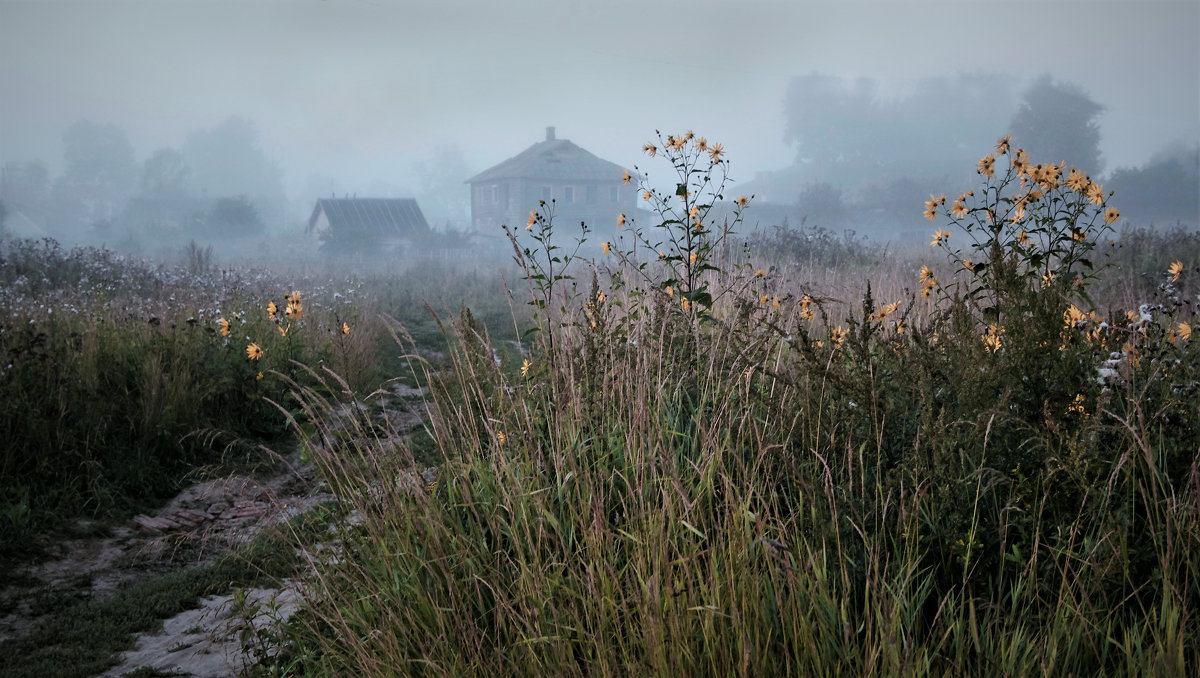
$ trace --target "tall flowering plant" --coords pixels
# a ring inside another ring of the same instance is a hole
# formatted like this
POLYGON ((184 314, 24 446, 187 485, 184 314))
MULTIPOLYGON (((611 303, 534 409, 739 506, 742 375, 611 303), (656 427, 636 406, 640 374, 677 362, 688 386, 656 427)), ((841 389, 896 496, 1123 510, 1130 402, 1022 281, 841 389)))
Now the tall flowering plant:
MULTIPOLYGON (((662 155, 672 164, 674 191, 664 192, 649 186, 649 176, 638 168, 640 196, 656 216, 654 228, 645 228, 623 214, 617 215, 618 243, 602 243, 604 255, 615 255, 641 275, 645 283, 675 299, 681 312, 695 319, 711 318, 712 305, 730 288, 713 288, 711 272, 718 274, 727 272, 724 257, 735 227, 741 222, 743 209, 749 204, 750 197, 740 196, 723 207, 724 192, 730 183, 728 165, 722 145, 697 136, 690 130, 678 135, 657 136, 657 143, 647 142, 642 150, 651 157, 662 155)), ((627 171, 622 179, 628 184, 634 179, 627 171)))
MULTIPOLYGON (((1044 290, 1053 292, 1052 296, 1087 299, 1086 286, 1098 271, 1092 257, 1098 241, 1120 216, 1119 211, 1108 205, 1109 194, 1083 171, 1061 163, 1033 164, 1024 149, 1012 149, 1010 135, 999 139, 994 151, 980 160, 976 172, 984 178, 978 194, 974 188, 963 192, 948 206, 946 195, 932 196, 925 204, 924 217, 936 221, 940 215, 970 239, 966 247, 953 245, 950 230, 937 229, 930 245, 944 250, 954 264, 955 272, 966 277, 964 296, 978 307, 986 320, 999 326, 1005 314, 1019 310, 1044 290)), ((923 266, 920 279, 927 296, 939 287, 933 272, 923 266)))

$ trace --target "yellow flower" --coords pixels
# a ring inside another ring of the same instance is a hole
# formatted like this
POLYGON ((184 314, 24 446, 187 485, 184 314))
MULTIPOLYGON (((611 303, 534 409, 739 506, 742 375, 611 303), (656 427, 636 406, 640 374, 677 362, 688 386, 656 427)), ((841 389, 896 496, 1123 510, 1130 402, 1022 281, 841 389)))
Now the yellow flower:
POLYGON ((698 253, 695 251, 691 251, 689 258, 689 263, 693 265, 697 262, 698 257, 698 253))
POLYGON ((1014 224, 1019 222, 1026 216, 1026 199, 1021 197, 1014 206, 1014 212, 1011 220, 1014 224))
POLYGON ((926 285, 922 291, 922 298, 930 298, 932 291, 936 285, 926 285))
POLYGON ((597 294, 597 300, 600 304, 601 303, 605 302, 607 298, 605 293, 602 291, 598 291, 597 294))
POLYGON ((622 181, 623 184, 629 184, 631 180, 631 176, 627 170, 623 170, 623 174, 622 181))
POLYGON ((342 327, 342 334, 348 336, 350 333, 350 329, 348 323, 343 322, 342 327))
POLYGON ((497 443, 501 445, 505 444, 506 440, 505 434, 501 431, 496 431, 496 439, 497 443))
POLYGON ((681 305, 684 311, 686 312, 690 311, 690 301, 686 298, 681 298, 681 305))
POLYGON ((748 204, 748 200, 747 196, 742 195, 737 198, 736 202, 739 207, 744 207, 748 204))
POLYGON ((933 274, 931 270, 926 266, 922 265, 919 275, 919 282, 924 283, 933 278, 933 274))
POLYGON ((962 263, 965 269, 969 271, 974 271, 975 266, 973 262, 969 259, 962 259, 962 263))
POLYGON ((930 244, 935 247, 942 243, 942 242, 950 237, 951 233, 945 230, 940 229, 935 231, 933 239, 930 244))
POLYGON ((765 277, 766 273, 766 269, 756 269, 754 275, 759 278, 765 277))
POLYGON ((291 328, 290 322, 286 327, 282 325, 277 325, 277 330, 282 337, 286 337, 291 328))
POLYGON ((1103 187, 1095 182, 1091 182, 1087 187, 1086 192, 1089 202, 1095 205, 1100 205, 1103 203, 1104 199, 1103 187))
POLYGON ((1070 413, 1076 413, 1082 415, 1086 415, 1084 404, 1086 400, 1085 396, 1082 394, 1077 394, 1072 404, 1068 405, 1067 411, 1070 413))
POLYGON ((781 301, 777 295, 773 297, 772 306, 775 310, 779 310, 781 307, 781 301))
POLYGON ((770 299, 770 295, 764 293, 760 297, 760 304, 764 306, 768 305, 770 299))
POLYGON ((996 146, 996 155, 1003 155, 1007 153, 1009 149, 1011 140, 1011 133, 999 139, 996 146))
POLYGON ((1017 233, 1017 240, 1022 246, 1026 246, 1030 243, 1030 239, 1026 231, 1022 230, 1017 233))
POLYGON ((267 306, 267 310, 269 315, 269 319, 273 320, 277 320, 278 307, 274 301, 270 301, 267 306))
POLYGON ((1041 278, 1041 283, 1043 289, 1049 288, 1053 282, 1054 278, 1053 271, 1048 270, 1041 278))
POLYGON ((1167 273, 1172 276, 1171 281, 1174 282, 1178 281, 1183 269, 1182 261, 1176 261, 1171 263, 1168 269, 1167 273))
POLYGON ((690 129, 686 131, 684 136, 685 140, 690 140, 694 138, 694 134, 692 130, 690 130, 690 129))
POLYGON ((219 330, 220 335, 227 338, 230 334, 229 323, 226 319, 222 318, 218 320, 219 330))
POLYGON ((1054 188, 1059 184, 1060 174, 1063 164, 1056 165, 1052 162, 1044 166, 1039 165, 1040 170, 1035 179, 1046 191, 1054 188))
POLYGON ((714 143, 709 150, 709 154, 711 158, 714 162, 720 162, 721 158, 723 154, 723 148, 722 144, 718 143, 714 143))
POLYGON ((809 295, 805 294, 800 301, 801 308, 800 313, 801 317, 806 320, 811 320, 816 316, 811 307, 815 304, 809 295))
POLYGON ((668 296, 673 296, 674 294, 674 289, 672 286, 668 286, 666 289, 668 296))
POLYGON ((870 322, 881 322, 887 318, 899 308, 901 302, 897 301, 890 304, 886 304, 877 308, 869 317, 870 322))
POLYGON ((945 196, 936 197, 931 194, 929 200, 924 202, 925 209, 923 215, 931 221, 936 220, 936 210, 939 205, 944 202, 945 196))
POLYGON ((1105 212, 1104 220, 1106 224, 1111 224, 1117 220, 1120 216, 1120 212, 1115 208, 1110 208, 1105 212))
POLYGON ((617 218, 617 224, 619 228, 624 226, 626 223, 626 216, 624 213, 620 213, 617 218))
POLYGON ((642 149, 651 157, 655 157, 657 151, 657 147, 651 143, 646 143, 642 149))
POLYGON ((261 371, 259 372, 258 372, 255 378, 260 381, 265 377, 261 371))
POLYGON ((990 324, 987 331, 982 337, 987 351, 995 353, 1003 346, 1000 337, 1004 329, 994 324, 990 324))
POLYGON ((707 141, 705 137, 701 137, 696 140, 696 147, 699 151, 703 152, 708 150, 708 146, 707 141))
POLYGON ((838 327, 831 330, 830 338, 836 348, 840 348, 850 331, 839 325, 838 327))
POLYGON ((246 353, 249 360, 257 360, 261 358, 264 353, 257 343, 250 343, 246 348, 246 353))
POLYGON ((979 160, 977 173, 986 175, 989 179, 994 176, 994 164, 995 156, 990 154, 979 160))
POLYGON ((603 241, 601 245, 603 251, 606 256, 610 254, 610 245, 607 241, 603 241))
POLYGON ((968 211, 964 203, 961 201, 955 201, 951 211, 954 217, 960 219, 965 217, 968 211))
POLYGON ((1072 167, 1069 171, 1068 177, 1064 183, 1069 188, 1080 193, 1084 193, 1087 189, 1090 182, 1086 175, 1072 167))
POLYGON ((526 377, 532 365, 532 363, 528 359, 524 359, 522 364, 521 371, 521 376, 526 377))
POLYGON ((643 200, 648 202, 651 198, 651 193, 649 190, 645 190, 643 194, 643 200))
POLYGON ((1073 240, 1077 242, 1083 242, 1086 237, 1084 232, 1080 229, 1076 227, 1073 227, 1070 229, 1073 240))
POLYGON ((686 144, 689 138, 685 136, 680 136, 676 137, 667 139, 671 144, 674 150, 681 150, 686 144))
POLYGON ((527 220, 526 226, 526 230, 530 231, 536 222, 537 218, 537 214, 535 211, 531 211, 527 220))
POLYGON ((697 218, 699 212, 698 207, 694 206, 689 209, 688 214, 689 218, 693 220, 697 218))
POLYGON ((1176 329, 1178 337, 1184 341, 1189 340, 1192 333, 1192 328, 1190 324, 1185 322, 1179 322, 1176 329))
POLYGON ((301 296, 299 291, 293 291, 290 295, 285 296, 285 300, 291 303, 300 303, 301 296))
POLYGON ((302 316, 303 313, 301 304, 298 298, 294 301, 289 301, 285 310, 285 315, 290 319, 296 320, 302 316))
POLYGON ((1065 310, 1063 315, 1064 321, 1064 329, 1074 328, 1077 324, 1086 320, 1085 315, 1076 305, 1072 304, 1065 310))

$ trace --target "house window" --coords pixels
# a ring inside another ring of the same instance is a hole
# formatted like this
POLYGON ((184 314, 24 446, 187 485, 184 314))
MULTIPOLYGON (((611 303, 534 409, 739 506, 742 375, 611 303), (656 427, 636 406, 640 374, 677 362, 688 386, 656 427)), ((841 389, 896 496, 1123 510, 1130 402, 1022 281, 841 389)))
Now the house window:
POLYGON ((574 187, 568 186, 564 188, 564 202, 569 204, 574 203, 574 187))
POLYGON ((587 203, 592 204, 598 202, 598 188, 595 186, 588 186, 586 189, 586 197, 587 203))
POLYGON ((541 191, 541 199, 549 202, 552 198, 552 192, 550 186, 542 186, 541 191))
POLYGON ((501 197, 501 190, 500 185, 492 185, 492 203, 496 204, 500 203, 501 197))
POLYGON ((618 187, 610 187, 610 201, 614 203, 618 202, 618 187))

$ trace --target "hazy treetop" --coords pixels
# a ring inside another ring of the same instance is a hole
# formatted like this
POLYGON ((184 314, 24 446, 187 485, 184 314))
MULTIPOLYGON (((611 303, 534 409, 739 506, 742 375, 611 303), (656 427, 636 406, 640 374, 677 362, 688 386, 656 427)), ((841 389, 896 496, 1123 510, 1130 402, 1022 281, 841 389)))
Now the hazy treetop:
POLYGON ((55 173, 61 172, 63 131, 81 117, 126 128, 140 161, 161 147, 181 148, 193 130, 211 128, 234 114, 252 120, 292 189, 313 173, 338 177, 349 186, 390 179, 445 143, 457 144, 477 172, 540 140, 544 126, 557 125, 559 135, 621 165, 640 161, 637 149, 658 127, 668 132, 691 128, 727 146, 738 178, 789 164, 797 150, 786 143, 783 101, 790 77, 814 73, 876 79, 880 96, 908 94, 922 79, 986 70, 1029 80, 1044 72, 1078 85, 1107 109, 1099 118, 1103 154, 1111 167, 1140 164, 1169 142, 1200 138, 1200 2, 1059 0, 930 3, 519 0, 413 2, 409 0, 129 0, 0 0, 0 162, 45 159, 55 173))

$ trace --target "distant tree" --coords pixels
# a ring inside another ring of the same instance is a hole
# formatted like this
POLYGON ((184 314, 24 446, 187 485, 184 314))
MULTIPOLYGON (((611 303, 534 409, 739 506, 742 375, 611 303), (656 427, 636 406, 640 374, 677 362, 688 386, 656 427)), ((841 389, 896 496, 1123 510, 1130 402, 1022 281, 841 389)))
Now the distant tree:
POLYGON ((157 199, 177 199, 187 195, 191 171, 186 164, 182 153, 176 149, 163 148, 154 152, 143 164, 140 183, 141 196, 157 199))
POLYGON ((1099 147, 1100 133, 1097 117, 1106 109, 1093 100, 1076 84, 1053 81, 1049 75, 1042 75, 1023 93, 1020 105, 1009 127, 1014 144, 1025 149, 1035 163, 1065 163, 1086 172, 1095 177, 1103 171, 1103 161, 1099 147))
POLYGON ((796 202, 796 211, 806 219, 806 224, 810 226, 819 226, 831 229, 839 229, 845 224, 849 215, 849 209, 846 203, 842 188, 825 182, 816 182, 805 185, 800 192, 796 202))
POLYGON ((453 144, 443 144, 436 147, 431 156, 414 164, 413 171, 418 177, 420 185, 420 193, 416 196, 424 212, 429 219, 438 221, 447 220, 459 224, 468 224, 470 219, 469 189, 464 183, 472 174, 460 148, 453 144))
POLYGON ((219 198, 203 218, 204 234, 213 239, 231 240, 262 235, 266 231, 263 222, 254 204, 245 196, 219 198))
POLYGON ((1106 187, 1116 191, 1115 204, 1119 205, 1125 219, 1138 224, 1182 222, 1192 228, 1200 227, 1200 145, 1194 145, 1189 148, 1180 146, 1159 152, 1144 165, 1136 168, 1121 168, 1113 172, 1106 187))
POLYGON ((183 163, 191 169, 190 178, 194 190, 202 195, 213 196, 244 195, 253 203, 259 213, 272 223, 280 223, 285 220, 287 203, 283 188, 282 171, 261 146, 259 132, 253 121, 238 117, 231 117, 210 129, 196 131, 189 134, 181 150, 183 163))
POLYGON ((0 237, 5 237, 7 234, 7 229, 6 222, 8 214, 8 210, 4 202, 0 200, 0 237))
POLYGON ((133 193, 137 179, 137 171, 133 148, 124 129, 110 124, 99 124, 86 120, 80 120, 71 126, 63 136, 65 165, 63 174, 57 182, 54 191, 56 204, 66 210, 57 216, 69 226, 89 225, 96 221, 115 217, 133 193))
POLYGON ((987 148, 1004 134, 1014 109, 1011 76, 983 72, 917 80, 911 92, 893 98, 882 97, 874 80, 813 74, 791 79, 785 99, 785 141, 796 146, 796 167, 808 169, 802 173, 804 183, 825 182, 849 188, 884 182, 903 176, 944 178, 958 175, 964 167, 973 166, 980 148, 987 148))
POLYGON ((39 208, 44 206, 49 196, 49 173, 46 164, 40 161, 31 161, 22 163, 14 162, 6 163, 0 171, 0 198, 17 208, 39 208))
POLYGON ((864 78, 852 80, 813 72, 807 75, 791 78, 785 96, 785 124, 784 141, 796 145, 798 160, 827 164, 833 162, 845 162, 860 158, 873 147, 872 130, 876 130, 879 114, 876 83, 872 80, 864 78))

